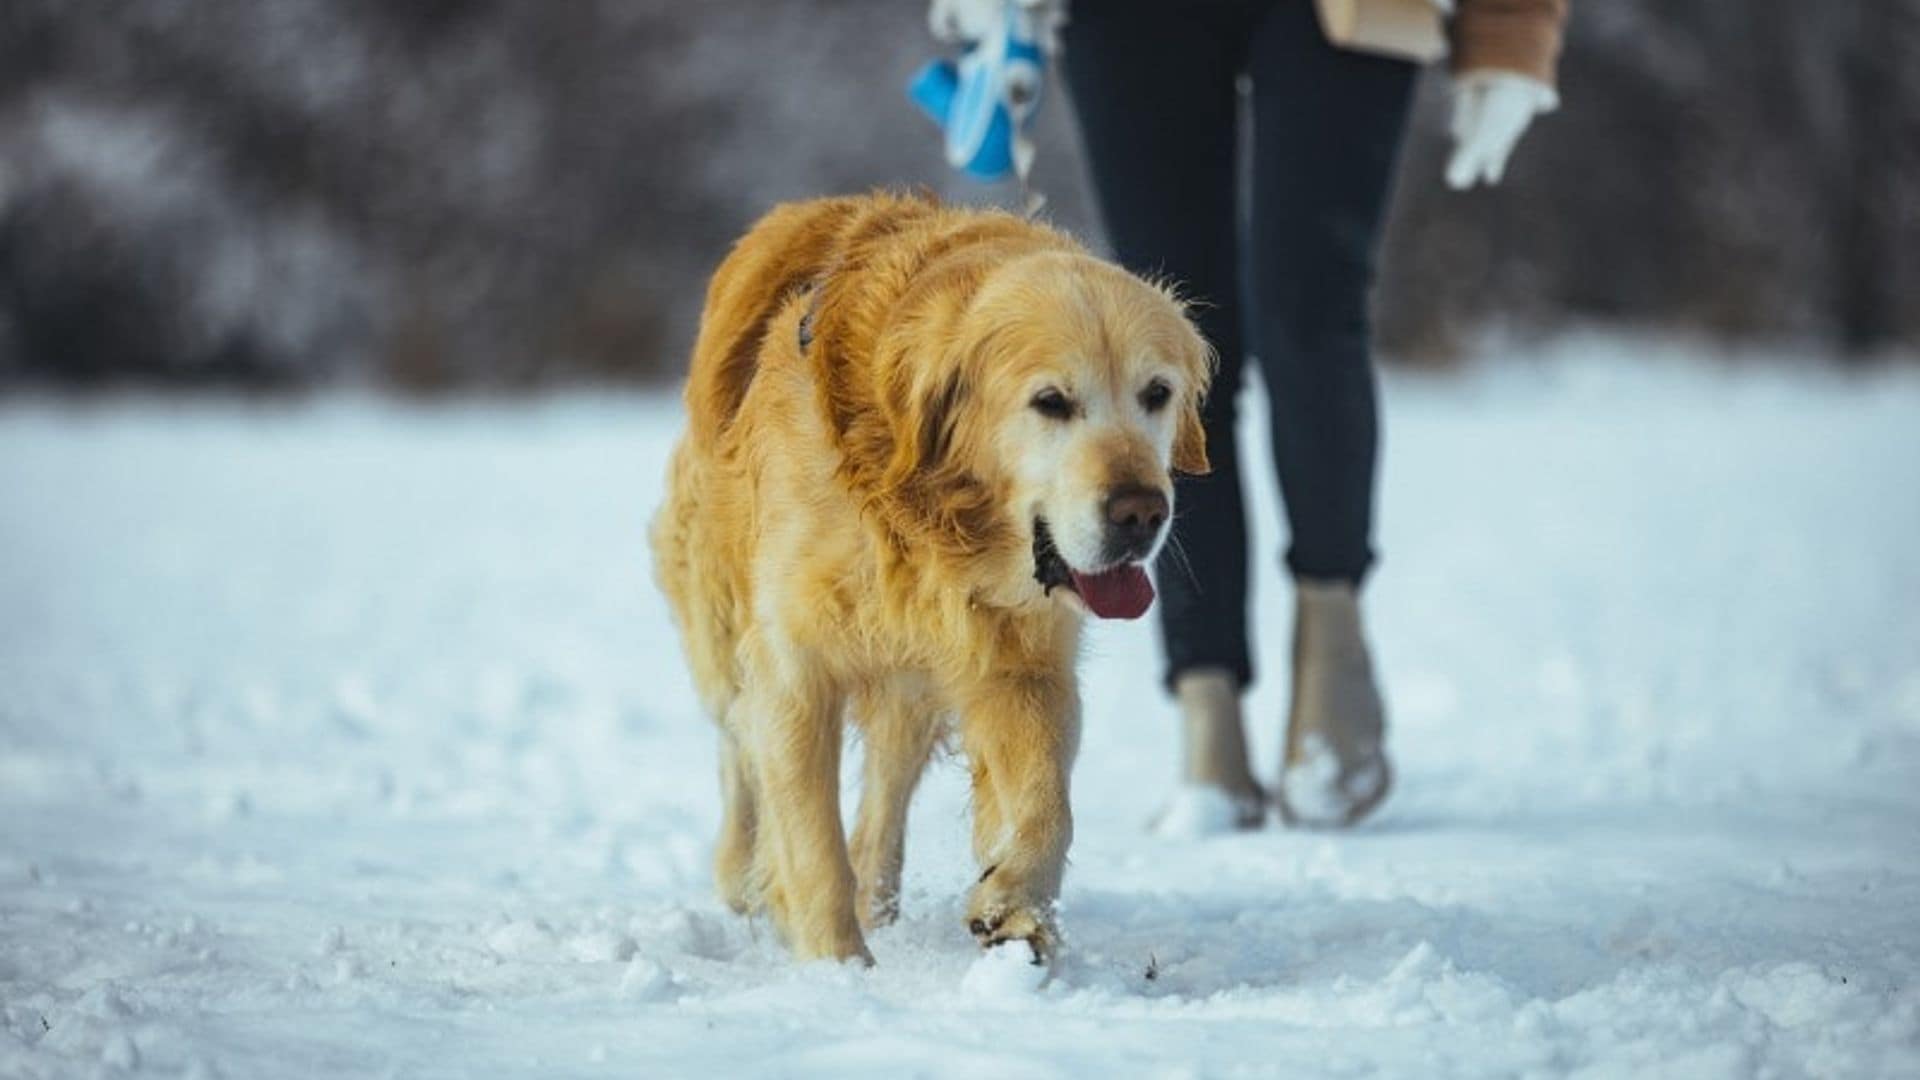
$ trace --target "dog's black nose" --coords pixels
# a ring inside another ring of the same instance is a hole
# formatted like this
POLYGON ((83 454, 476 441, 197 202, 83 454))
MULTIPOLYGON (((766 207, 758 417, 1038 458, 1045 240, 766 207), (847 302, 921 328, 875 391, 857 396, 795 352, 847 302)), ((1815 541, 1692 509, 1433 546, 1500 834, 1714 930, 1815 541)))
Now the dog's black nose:
POLYGON ((1109 548, 1115 557, 1128 558, 1144 555, 1153 545, 1168 517, 1169 501, 1163 492, 1142 486, 1131 486, 1116 489, 1108 495, 1105 507, 1109 548))

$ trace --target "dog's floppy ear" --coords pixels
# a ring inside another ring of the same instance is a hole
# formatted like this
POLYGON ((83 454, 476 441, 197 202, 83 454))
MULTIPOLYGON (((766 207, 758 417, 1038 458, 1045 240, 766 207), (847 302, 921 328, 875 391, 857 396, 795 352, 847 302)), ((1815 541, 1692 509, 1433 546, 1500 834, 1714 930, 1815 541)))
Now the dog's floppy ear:
POLYGON ((1005 526, 994 489, 973 472, 965 416, 970 389, 964 370, 957 365, 926 372, 909 383, 890 403, 893 449, 881 487, 884 499, 899 516, 894 519, 895 526, 911 530, 924 542, 959 552, 977 552, 989 548, 1003 537, 1005 526))
POLYGON ((1192 388, 1182 396, 1172 452, 1172 467, 1175 472, 1193 476, 1206 475, 1212 471, 1207 449, 1207 434, 1201 411, 1217 368, 1217 353, 1201 333, 1191 314, 1192 303, 1180 297, 1170 285, 1161 283, 1162 292, 1181 309, 1182 343, 1173 351, 1185 373, 1192 381, 1192 388))
POLYGON ((1216 366, 1216 354, 1189 322, 1196 358, 1189 368, 1198 380, 1196 387, 1184 397, 1179 412, 1172 455, 1173 471, 1192 476, 1201 476, 1211 472, 1207 441, 1207 432, 1202 416, 1202 407, 1211 388, 1212 376, 1216 366))
POLYGON ((967 391, 959 366, 901 363, 894 365, 887 393, 893 444, 887 471, 892 486, 904 486, 916 478, 925 480, 949 467, 960 407, 967 391))
POLYGON ((1197 395, 1188 399, 1181 408, 1178 420, 1172 454, 1172 466, 1176 472, 1196 476, 1205 475, 1212 472, 1206 444, 1206 433, 1199 411, 1200 400, 1197 395))
POLYGON ((941 373, 911 393, 906 418, 903 449, 910 454, 913 467, 919 471, 937 470, 947 465, 958 420, 958 411, 965 394, 965 385, 959 370, 953 369, 941 373))

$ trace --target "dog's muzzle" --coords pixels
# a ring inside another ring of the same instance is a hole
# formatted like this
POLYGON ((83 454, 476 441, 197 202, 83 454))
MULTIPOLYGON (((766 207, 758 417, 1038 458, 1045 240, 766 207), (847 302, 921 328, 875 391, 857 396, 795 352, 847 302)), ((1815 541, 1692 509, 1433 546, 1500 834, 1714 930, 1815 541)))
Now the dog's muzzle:
POLYGON ((1152 541, 1135 557, 1118 561, 1098 572, 1082 572, 1072 567, 1059 552, 1045 519, 1035 519, 1033 531, 1034 578, 1048 595, 1057 587, 1073 592, 1096 617, 1114 619, 1134 619, 1145 613, 1154 598, 1154 587, 1139 559, 1151 549, 1152 541))

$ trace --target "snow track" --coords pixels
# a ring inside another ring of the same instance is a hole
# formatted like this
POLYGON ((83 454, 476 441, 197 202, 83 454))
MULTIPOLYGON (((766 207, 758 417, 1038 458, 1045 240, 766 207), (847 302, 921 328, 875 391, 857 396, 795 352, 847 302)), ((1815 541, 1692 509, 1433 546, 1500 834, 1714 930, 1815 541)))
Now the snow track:
MULTIPOLYGON (((1389 691, 1398 788, 1378 819, 1350 834, 1268 831, 1202 841, 1158 840, 1143 829, 1174 780, 1175 735, 1148 626, 1098 627, 1084 669, 1087 731, 1076 777, 1077 838, 1062 907, 1069 952, 1046 987, 977 976, 958 901, 968 882, 963 776, 938 763, 915 804, 902 923, 873 935, 873 971, 788 963, 766 929, 728 915, 711 897, 706 860, 718 813, 712 731, 697 710, 643 548, 678 410, 668 398, 414 409, 353 398, 258 406, 164 400, 0 404, 0 1076, 1273 1075, 1891 1076, 1920 1074, 1920 387, 1912 371, 1855 379, 1622 358, 1619 343, 1572 342, 1543 366, 1495 365, 1457 380, 1390 379, 1382 554, 1368 609, 1389 691)), ((1267 672, 1253 702, 1263 775, 1277 758, 1288 600, 1268 558, 1256 608, 1267 672)), ((1259 498, 1262 551, 1278 548, 1271 493, 1259 498)))

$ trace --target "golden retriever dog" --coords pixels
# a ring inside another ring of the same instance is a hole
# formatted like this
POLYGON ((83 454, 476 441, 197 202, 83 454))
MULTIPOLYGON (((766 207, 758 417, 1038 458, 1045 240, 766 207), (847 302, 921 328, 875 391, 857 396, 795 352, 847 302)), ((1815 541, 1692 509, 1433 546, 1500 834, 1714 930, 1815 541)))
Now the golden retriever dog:
POLYGON ((671 603, 698 691, 721 730, 724 818, 715 856, 718 892, 738 912, 766 911, 796 957, 871 960, 862 932, 896 916, 908 801, 935 745, 952 729, 971 767, 974 853, 980 872, 967 904, 967 927, 984 946, 1025 939, 1039 964, 1058 944, 1052 917, 1071 834, 1068 781, 1080 724, 1074 668, 1082 617, 1138 618, 1155 595, 1144 568, 1164 540, 1172 510, 1171 471, 1207 471, 1197 404, 1207 388, 1212 354, 1171 293, 1092 256, 1067 235, 1005 213, 947 208, 928 198, 877 194, 784 204, 738 241, 711 281, 686 388, 688 427, 671 460, 667 498, 651 529, 658 581, 671 603), (850 844, 843 834, 838 782, 844 723, 853 723, 864 741, 863 788, 850 844))

